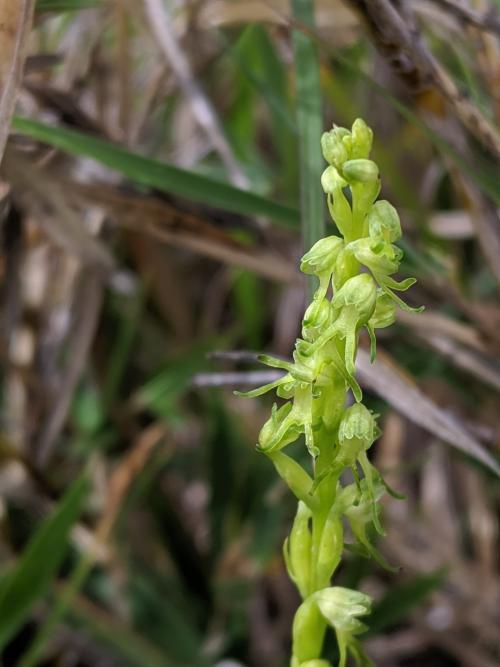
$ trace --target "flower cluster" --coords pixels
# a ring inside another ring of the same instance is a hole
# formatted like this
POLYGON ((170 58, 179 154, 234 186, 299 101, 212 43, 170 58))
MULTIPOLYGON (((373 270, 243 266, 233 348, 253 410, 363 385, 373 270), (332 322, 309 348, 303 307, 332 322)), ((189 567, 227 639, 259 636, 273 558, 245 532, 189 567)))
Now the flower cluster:
POLYGON ((355 363, 360 332, 365 328, 371 340, 371 360, 375 360, 376 348, 375 330, 393 324, 397 306, 412 311, 395 292, 407 290, 415 281, 412 277, 397 283, 391 276, 398 271, 403 252, 393 243, 401 237, 400 219, 395 208, 385 200, 376 201, 380 190, 379 168, 369 157, 372 144, 372 130, 359 118, 350 129, 335 127, 323 135, 321 143, 324 157, 328 164, 321 178, 331 216, 342 236, 331 235, 318 241, 302 258, 301 270, 318 278, 318 287, 303 317, 301 337, 296 342, 292 362, 262 355, 261 362, 286 371, 279 380, 243 395, 255 397, 273 389, 284 402, 279 408, 275 403, 270 417, 260 431, 258 449, 267 455, 299 501, 291 533, 284 546, 284 555, 288 571, 303 599, 294 620, 292 667, 328 667, 329 662, 320 658, 326 625, 335 629, 339 648, 339 666, 344 667, 349 651, 358 664, 370 664, 355 636, 366 628, 357 618, 370 612, 370 599, 363 593, 329 585, 331 578, 339 564, 344 550, 344 524, 348 524, 358 552, 373 557, 384 567, 389 567, 370 541, 370 532, 383 533, 379 518, 379 500, 387 488, 366 454, 380 433, 374 416, 362 403, 362 393, 355 376, 355 363), (312 475, 282 450, 302 436, 312 460, 312 475), (353 482, 344 483, 346 469, 351 471, 353 482), (348 407, 349 391, 355 402, 348 407))

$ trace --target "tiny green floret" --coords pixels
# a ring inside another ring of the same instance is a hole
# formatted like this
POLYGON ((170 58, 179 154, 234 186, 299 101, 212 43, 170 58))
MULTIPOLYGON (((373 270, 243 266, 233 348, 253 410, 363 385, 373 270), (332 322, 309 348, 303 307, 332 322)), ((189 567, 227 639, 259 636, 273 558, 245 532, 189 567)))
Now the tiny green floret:
POLYGON ((257 449, 269 457, 279 474, 298 500, 298 509, 289 538, 285 542, 283 552, 287 569, 303 600, 294 619, 291 667, 332 667, 332 663, 321 657, 327 626, 335 632, 339 650, 338 667, 345 667, 349 653, 358 666, 372 665, 357 637, 367 627, 358 619, 370 613, 371 599, 361 592, 331 585, 331 580, 341 561, 346 546, 374 559, 384 568, 393 569, 371 543, 369 535, 374 531, 383 534, 380 518, 380 499, 389 489, 368 458, 368 450, 380 434, 375 415, 363 405, 361 390, 355 376, 355 365, 360 333, 366 328, 371 341, 371 361, 376 359, 376 330, 393 324, 398 307, 418 313, 421 309, 410 308, 395 292, 407 290, 415 281, 412 277, 397 283, 391 276, 398 271, 403 252, 394 244, 401 236, 401 226, 397 210, 386 200, 376 200, 380 191, 379 167, 369 156, 374 134, 362 119, 357 119, 350 130, 338 126, 322 135, 321 146, 327 165, 321 180, 331 216, 341 236, 332 235, 320 240, 302 257, 301 272, 318 277, 318 288, 304 314, 301 337, 296 342, 292 363, 264 355, 259 359, 266 365, 287 371, 279 380, 243 395, 254 397, 273 389, 284 402, 279 408, 275 403, 270 417, 261 429, 257 449), (302 436, 312 460, 313 476, 282 450, 302 436), (349 525, 355 545, 344 543, 344 521, 349 525), (343 472, 350 469, 354 481, 346 484, 343 472), (349 406, 349 391, 355 402, 349 406))

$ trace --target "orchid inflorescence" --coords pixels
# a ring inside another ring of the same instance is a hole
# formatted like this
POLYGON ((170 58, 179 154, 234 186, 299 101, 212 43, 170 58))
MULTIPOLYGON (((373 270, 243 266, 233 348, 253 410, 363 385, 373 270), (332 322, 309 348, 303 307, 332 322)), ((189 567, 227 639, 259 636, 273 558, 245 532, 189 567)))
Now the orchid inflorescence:
POLYGON ((331 626, 336 634, 339 650, 339 667, 344 667, 349 653, 358 665, 371 665, 356 636, 367 628, 358 618, 370 613, 371 599, 363 593, 341 587, 331 587, 331 578, 340 563, 344 548, 344 526, 348 523, 358 553, 374 558, 384 567, 391 568, 369 539, 373 530, 382 535, 379 500, 388 488, 366 453, 380 433, 375 415, 362 404, 362 392, 355 376, 355 363, 360 332, 365 327, 370 337, 372 363, 376 354, 375 330, 393 324, 397 306, 412 311, 395 292, 407 290, 415 281, 412 277, 398 283, 391 277, 399 268, 402 252, 394 243, 402 236, 398 213, 388 201, 376 200, 380 191, 379 167, 369 157, 372 144, 372 131, 363 120, 357 119, 350 130, 338 126, 322 135, 321 146, 327 165, 321 180, 331 216, 342 237, 334 235, 319 240, 302 258, 301 271, 318 277, 319 285, 302 321, 302 337, 296 341, 292 362, 267 356, 259 357, 267 365, 287 372, 273 383, 242 395, 254 397, 273 389, 285 401, 279 409, 275 403, 270 417, 261 429, 257 448, 271 459, 280 475, 298 499, 298 507, 291 532, 284 545, 284 556, 288 572, 303 600, 294 619, 291 667, 331 667, 331 663, 321 658, 326 627, 331 626), (312 460, 312 475, 282 450, 302 436, 312 460), (345 470, 352 472, 352 484, 345 481, 345 470), (348 405, 349 390, 354 398, 353 405, 348 405))

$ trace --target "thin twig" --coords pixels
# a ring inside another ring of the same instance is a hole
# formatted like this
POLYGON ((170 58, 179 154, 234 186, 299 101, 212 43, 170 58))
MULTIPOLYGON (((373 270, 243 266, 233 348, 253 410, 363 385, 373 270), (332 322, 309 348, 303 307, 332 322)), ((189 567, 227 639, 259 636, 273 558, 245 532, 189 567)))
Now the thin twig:
POLYGON ((192 385, 198 387, 210 387, 239 386, 245 385, 252 386, 259 386, 276 380, 283 376, 283 373, 278 371, 235 371, 233 372, 199 373, 194 375, 192 379, 192 385))
MULTIPOLYGON (((471 25, 481 30, 500 34, 500 20, 497 14, 492 11, 480 12, 473 9, 463 4, 459 4, 454 0, 428 0, 426 1, 438 6, 441 10, 453 15, 460 23, 471 25)), ((422 4, 421 0, 411 0, 412 8, 417 12, 422 4)))
POLYGON ((234 156, 233 152, 225 136, 214 108, 199 84, 194 77, 189 63, 179 44, 176 36, 172 27, 172 21, 168 14, 165 6, 161 0, 144 0, 151 29, 167 61, 172 68, 181 88, 188 99, 196 119, 205 132, 225 164, 232 182, 239 187, 248 187, 248 179, 234 156))
POLYGON ((103 296, 102 277, 97 272, 86 275, 81 285, 80 293, 76 295, 75 302, 78 307, 78 313, 73 325, 73 334, 68 351, 68 361, 58 393, 57 399, 51 412, 41 431, 36 448, 36 456, 37 462, 40 467, 46 466, 52 454, 58 437, 64 425, 71 403, 73 395, 86 364, 91 345, 97 325, 103 296))
MULTIPOLYGON (((461 158, 472 164, 474 158, 467 149, 467 138, 463 129, 466 128, 483 146, 492 155, 500 161, 500 132, 481 113, 470 100, 461 95, 455 83, 434 57, 427 49, 411 20, 411 15, 404 18, 388 0, 348 0, 349 4, 363 15, 373 36, 376 45, 403 80, 411 85, 412 92, 417 93, 433 91, 448 102, 450 109, 461 124, 451 127, 446 136, 446 141, 461 158)), ((470 177, 459 173, 457 176, 461 193, 466 193, 466 199, 473 212, 472 218, 478 232, 480 245, 491 270, 499 284, 500 282, 500 244, 499 221, 496 205, 481 191, 469 183, 470 177)), ((430 126, 440 125, 441 134, 443 134, 443 126, 442 117, 428 115, 427 121, 430 126)))
POLYGON ((350 5, 361 13, 367 22, 379 45, 390 57, 393 63, 396 59, 400 74, 409 73, 425 84, 433 84, 437 91, 445 98, 457 117, 467 129, 483 146, 489 153, 500 160, 500 133, 471 101, 460 92, 451 77, 426 47, 421 37, 389 0, 348 0, 350 5))
POLYGON ((26 44, 31 28, 35 4, 35 0, 18 0, 14 2, 10 0, 0 0, 0 161, 1 161, 9 132, 11 119, 14 111, 18 90, 21 83, 26 51, 26 44))

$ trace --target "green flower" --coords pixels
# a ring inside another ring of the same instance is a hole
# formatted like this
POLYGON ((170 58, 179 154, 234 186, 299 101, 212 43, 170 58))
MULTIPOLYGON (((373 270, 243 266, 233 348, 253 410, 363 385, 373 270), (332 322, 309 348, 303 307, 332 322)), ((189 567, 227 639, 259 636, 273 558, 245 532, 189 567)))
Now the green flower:
POLYGON ((332 275, 335 262, 339 252, 344 246, 343 239, 337 236, 328 236, 316 242, 312 247, 302 258, 300 268, 303 273, 309 274, 313 274, 319 277, 325 274, 332 275))
POLYGON ((379 237, 375 238, 365 237, 349 244, 348 248, 360 263, 370 269, 373 275, 382 279, 385 274, 390 275, 398 270, 400 261, 402 257, 402 251, 395 246, 385 241, 379 237))
POLYGON ((303 425, 299 415, 291 403, 285 403, 279 410, 276 404, 273 405, 270 418, 264 424, 260 432, 258 440, 258 448, 265 453, 280 449, 295 441, 303 431, 303 425))
POLYGON ((421 312, 424 308, 412 308, 394 294, 394 290, 399 291, 405 291, 417 281, 412 277, 398 283, 389 276, 398 270, 403 254, 401 249, 385 241, 380 237, 371 238, 367 237, 350 243, 346 249, 353 253, 356 259, 370 270, 373 276, 383 291, 403 309, 410 312, 421 312))
POLYGON ((338 255, 342 250, 344 246, 344 240, 336 236, 329 236, 318 241, 302 258, 300 267, 302 272, 311 275, 316 275, 320 281, 320 287, 315 297, 315 301, 321 301, 326 294, 328 288, 338 255))
POLYGON ((324 298, 315 298, 308 307, 304 315, 302 325, 302 336, 306 341, 313 342, 320 336, 322 332, 332 324, 336 315, 333 307, 329 300, 324 298))
POLYGON ((379 200, 373 204, 367 215, 368 233, 371 238, 381 238, 387 242, 392 243, 399 239, 402 234, 399 216, 395 208, 387 200, 379 200))
POLYGON ((345 667, 347 660, 347 654, 351 653, 358 665, 371 665, 370 661, 363 652, 354 636, 366 631, 367 627, 358 618, 371 613, 371 598, 361 592, 341 587, 330 587, 318 591, 311 596, 325 620, 335 631, 339 648, 339 667, 345 667))
POLYGON ((332 627, 353 634, 359 634, 367 629, 365 625, 359 621, 359 617, 369 614, 371 610, 371 598, 367 595, 355 590, 342 587, 329 587, 316 592, 312 596, 321 613, 332 627))
POLYGON ((338 459, 344 466, 353 467, 361 454, 367 451, 379 435, 380 431, 377 425, 375 416, 362 403, 358 403, 345 410, 344 414, 339 426, 338 437, 340 448, 338 459))
POLYGON ((371 557, 385 569, 392 571, 398 570, 390 565, 369 540, 368 531, 371 526, 375 527, 379 534, 383 533, 379 523, 380 506, 378 502, 385 492, 385 488, 380 476, 374 474, 372 482, 373 488, 368 490, 368 480, 362 480, 359 486, 355 484, 346 487, 340 492, 338 500, 338 508, 347 518, 353 535, 361 546, 363 555, 371 557))

